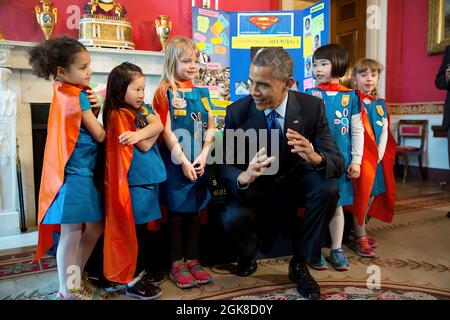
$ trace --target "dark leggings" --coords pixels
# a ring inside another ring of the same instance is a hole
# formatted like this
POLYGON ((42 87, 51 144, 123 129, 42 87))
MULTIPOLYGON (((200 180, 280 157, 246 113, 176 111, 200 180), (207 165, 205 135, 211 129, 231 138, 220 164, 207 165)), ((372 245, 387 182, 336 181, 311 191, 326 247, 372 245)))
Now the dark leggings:
POLYGON ((178 261, 182 259, 189 260, 197 259, 199 254, 199 237, 200 227, 199 212, 178 212, 170 211, 168 216, 170 239, 170 257, 172 262, 178 261))
POLYGON ((150 270, 150 252, 151 246, 149 243, 150 239, 149 238, 149 231, 147 228, 147 223, 142 224, 136 224, 136 234, 138 246, 138 250, 137 263, 136 267, 135 276, 139 275, 142 270, 150 270))

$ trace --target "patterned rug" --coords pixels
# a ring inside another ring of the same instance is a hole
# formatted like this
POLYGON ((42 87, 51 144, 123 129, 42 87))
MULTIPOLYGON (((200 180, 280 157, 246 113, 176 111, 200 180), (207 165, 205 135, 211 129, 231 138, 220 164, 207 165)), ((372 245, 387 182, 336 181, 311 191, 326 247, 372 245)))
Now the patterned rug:
MULTIPOLYGON (((378 257, 374 259, 361 258, 348 248, 344 247, 350 262, 350 270, 346 272, 339 272, 330 268, 325 271, 311 270, 311 274, 320 284, 323 299, 330 300, 450 300, 450 219, 445 215, 450 209, 450 194, 446 192, 404 198, 397 200, 395 219, 390 225, 374 220, 368 224, 368 232, 374 236, 380 244, 377 249, 378 257), (368 289, 367 282, 374 268, 379 270, 380 289, 368 289)), ((248 299, 269 300, 300 300, 294 284, 287 279, 287 273, 290 257, 282 257, 275 259, 258 260, 258 271, 250 277, 238 277, 232 274, 230 265, 213 266, 209 269, 214 278, 214 283, 190 289, 179 289, 170 280, 166 280, 161 286, 163 294, 160 299, 177 300, 215 300, 219 299, 234 300, 248 299)), ((29 264, 34 253, 0 257, 0 299, 32 300, 43 300, 52 299, 58 287, 58 281, 54 257, 45 257, 34 264, 29 264)), ((115 299, 132 299, 124 296, 120 296, 115 299)), ((330 250, 323 251, 327 257, 330 250)))
POLYGON ((32 262, 34 255, 34 251, 30 252, 0 256, 0 280, 39 273, 43 272, 52 271, 56 270, 56 261, 55 257, 51 256, 45 256, 37 261, 36 262, 32 262))

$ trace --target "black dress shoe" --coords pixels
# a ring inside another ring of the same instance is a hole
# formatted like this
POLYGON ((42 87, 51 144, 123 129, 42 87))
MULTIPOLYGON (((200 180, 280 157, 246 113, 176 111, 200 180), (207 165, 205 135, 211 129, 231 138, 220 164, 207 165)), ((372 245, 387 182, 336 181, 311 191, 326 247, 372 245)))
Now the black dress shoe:
POLYGON ((249 276, 254 273, 257 269, 257 263, 256 259, 245 259, 239 258, 238 261, 235 273, 239 276, 244 277, 249 276))
POLYGON ((297 284, 297 290, 301 296, 308 299, 315 300, 320 300, 320 287, 310 274, 306 262, 298 262, 291 260, 289 267, 289 279, 297 284))

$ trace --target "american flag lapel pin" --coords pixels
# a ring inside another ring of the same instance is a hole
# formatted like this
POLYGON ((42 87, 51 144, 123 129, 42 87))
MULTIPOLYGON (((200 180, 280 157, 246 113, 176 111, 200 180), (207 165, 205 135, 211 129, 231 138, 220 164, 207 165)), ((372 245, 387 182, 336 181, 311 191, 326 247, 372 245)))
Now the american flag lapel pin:
POLYGON ((295 119, 297 120, 293 120, 293 124, 298 124, 299 122, 299 120, 295 119))

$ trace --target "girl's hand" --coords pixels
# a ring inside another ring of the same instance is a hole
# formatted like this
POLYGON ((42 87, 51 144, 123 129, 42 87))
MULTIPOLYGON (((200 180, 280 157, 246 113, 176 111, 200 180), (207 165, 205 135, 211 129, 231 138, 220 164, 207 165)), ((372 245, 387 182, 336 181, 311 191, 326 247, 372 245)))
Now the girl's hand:
POLYGON ((186 161, 182 163, 182 169, 183 173, 187 179, 188 178, 191 181, 193 181, 197 179, 197 176, 196 171, 194 167, 191 163, 186 161))
POLYGON ((200 177, 204 174, 206 165, 206 162, 201 153, 194 161, 192 164, 195 170, 197 175, 200 177))
POLYGON ((121 134, 118 138, 120 143, 127 145, 133 145, 137 143, 142 140, 141 134, 140 134, 139 130, 135 131, 128 131, 121 134))
POLYGON ((91 104, 91 108, 93 109, 98 108, 98 111, 100 108, 100 103, 97 96, 94 91, 90 90, 86 90, 88 99, 91 104))
POLYGON ((355 179, 359 178, 361 169, 359 164, 351 163, 347 170, 347 177, 351 179, 355 179))

